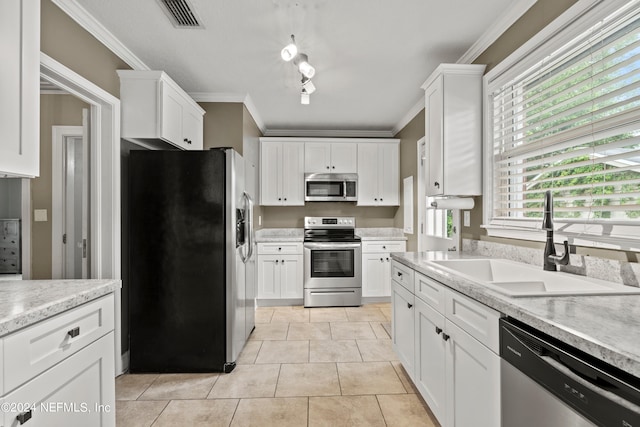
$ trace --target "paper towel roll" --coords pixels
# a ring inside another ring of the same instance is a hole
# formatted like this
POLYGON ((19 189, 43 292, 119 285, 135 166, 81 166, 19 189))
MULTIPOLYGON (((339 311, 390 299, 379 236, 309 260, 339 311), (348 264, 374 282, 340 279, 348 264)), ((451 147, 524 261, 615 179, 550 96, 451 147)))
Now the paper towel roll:
POLYGON ((474 198, 448 198, 446 199, 440 199, 434 200, 431 204, 432 207, 439 209, 454 209, 469 210, 474 208, 474 198))

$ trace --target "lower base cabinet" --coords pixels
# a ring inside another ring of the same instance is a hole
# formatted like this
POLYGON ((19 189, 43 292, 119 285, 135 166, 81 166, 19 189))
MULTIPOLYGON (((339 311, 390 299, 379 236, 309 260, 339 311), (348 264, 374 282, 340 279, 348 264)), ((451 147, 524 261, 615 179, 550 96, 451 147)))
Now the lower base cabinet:
MULTIPOLYGON (((500 427, 500 363, 495 336, 497 334, 499 313, 419 273, 414 272, 415 281, 414 294, 393 280, 392 329, 394 350, 430 409, 443 427, 500 427), (406 356, 410 350, 414 350, 413 357, 406 356), (412 310, 408 310, 409 304, 413 304, 412 310)), ((405 270, 407 266, 397 265, 405 270)))
POLYGON ((115 426, 115 391, 113 386, 114 378, 114 336, 112 331, 15 390, 0 400, 0 406, 9 410, 2 413, 3 426, 16 426, 28 422, 30 426, 62 427, 107 426, 115 426))
POLYGON ((258 290, 257 295, 258 299, 284 299, 303 298, 303 289, 302 285, 303 275, 303 255, 258 255, 258 290))

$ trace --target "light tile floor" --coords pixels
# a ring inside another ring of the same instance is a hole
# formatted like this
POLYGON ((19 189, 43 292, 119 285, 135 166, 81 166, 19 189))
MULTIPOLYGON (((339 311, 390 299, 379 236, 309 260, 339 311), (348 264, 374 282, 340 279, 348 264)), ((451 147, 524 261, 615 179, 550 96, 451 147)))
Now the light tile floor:
POLYGON ((127 374, 116 378, 116 417, 118 427, 167 426, 407 426, 438 426, 437 422, 407 376, 392 349, 388 332, 391 312, 389 304, 372 304, 357 308, 259 307, 256 313, 256 327, 238 360, 236 369, 231 374, 127 374))

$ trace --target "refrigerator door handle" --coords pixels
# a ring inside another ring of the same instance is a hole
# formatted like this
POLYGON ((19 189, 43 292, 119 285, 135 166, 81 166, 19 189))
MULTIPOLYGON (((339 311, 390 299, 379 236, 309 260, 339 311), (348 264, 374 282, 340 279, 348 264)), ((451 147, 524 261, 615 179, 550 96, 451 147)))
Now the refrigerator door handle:
POLYGON ((244 207, 246 215, 245 228, 246 226, 245 232, 247 249, 246 254, 242 259, 245 264, 251 259, 253 252, 253 200, 247 192, 243 192, 243 197, 245 206, 244 207))

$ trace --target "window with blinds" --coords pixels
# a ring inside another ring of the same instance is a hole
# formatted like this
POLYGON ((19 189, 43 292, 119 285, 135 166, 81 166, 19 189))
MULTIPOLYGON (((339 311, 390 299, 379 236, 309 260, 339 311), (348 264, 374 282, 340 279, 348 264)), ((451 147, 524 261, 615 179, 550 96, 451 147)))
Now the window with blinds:
POLYGON ((541 219, 544 194, 545 190, 552 190, 556 221, 577 222, 606 222, 629 223, 640 220, 640 8, 636 7, 610 16, 510 81, 490 90, 492 155, 493 163, 492 220, 510 220, 528 223, 541 219))

